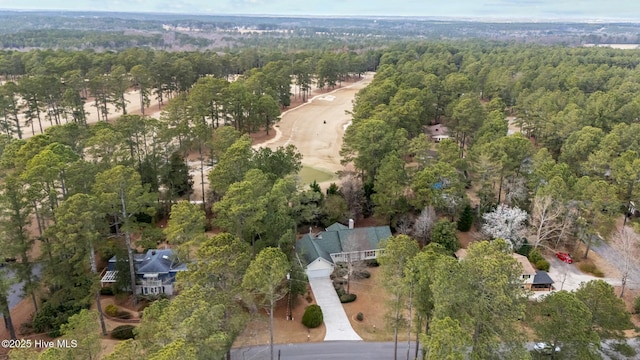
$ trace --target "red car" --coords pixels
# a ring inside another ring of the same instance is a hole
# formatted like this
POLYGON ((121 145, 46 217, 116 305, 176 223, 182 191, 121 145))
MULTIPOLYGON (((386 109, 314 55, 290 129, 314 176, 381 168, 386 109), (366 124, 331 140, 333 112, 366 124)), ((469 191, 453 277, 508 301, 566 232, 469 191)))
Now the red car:
POLYGON ((571 257, 568 253, 561 252, 557 252, 556 255, 557 258, 566 263, 572 264, 573 262, 572 258, 571 257))

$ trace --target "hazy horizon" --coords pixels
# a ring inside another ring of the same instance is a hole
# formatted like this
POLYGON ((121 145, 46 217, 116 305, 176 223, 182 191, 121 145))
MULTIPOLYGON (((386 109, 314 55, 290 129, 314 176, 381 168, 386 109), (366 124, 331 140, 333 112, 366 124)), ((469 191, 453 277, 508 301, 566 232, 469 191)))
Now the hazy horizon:
POLYGON ((608 1, 588 0, 578 2, 574 0, 471 0, 445 1, 439 0, 426 2, 418 0, 373 1, 369 0, 308 0, 303 2, 286 0, 160 0, 156 1, 150 0, 79 0, 71 2, 67 0, 24 0, 19 2, 4 0, 0 0, 0 10, 90 11, 188 14, 193 15, 259 15, 282 16, 400 16, 446 18, 465 18, 515 20, 640 20, 640 3, 617 0, 608 1))

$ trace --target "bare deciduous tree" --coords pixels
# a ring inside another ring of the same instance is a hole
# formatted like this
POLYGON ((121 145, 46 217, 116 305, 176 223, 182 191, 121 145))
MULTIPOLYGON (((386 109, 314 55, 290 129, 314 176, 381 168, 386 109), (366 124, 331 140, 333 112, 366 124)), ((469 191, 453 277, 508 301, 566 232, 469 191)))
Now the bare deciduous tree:
POLYGON ((350 210, 351 218, 358 219, 362 217, 362 205, 364 197, 363 184, 361 180, 355 176, 351 174, 346 174, 341 180, 342 185, 340 190, 350 210))
POLYGON ((413 227, 413 237, 419 241, 423 245, 427 243, 430 238, 430 234, 433 227, 436 221, 437 221, 437 217, 434 208, 431 206, 427 206, 422 210, 420 215, 416 220, 413 227))
POLYGON ((505 203, 510 206, 520 206, 525 202, 529 195, 528 189, 526 185, 526 179, 523 177, 519 177, 513 176, 506 179, 504 184, 505 198, 505 203))
POLYGON ((412 216, 411 216, 407 214, 404 214, 398 217, 396 228, 397 232, 401 234, 410 235, 412 230, 413 225, 413 221, 412 216))
POLYGON ((620 256, 618 264, 622 275, 621 282, 621 288, 620 297, 623 297, 626 285, 635 261, 640 254, 640 236, 634 232, 632 228, 625 226, 618 230, 611 238, 611 246, 618 251, 620 256))
POLYGON ((560 244, 570 233, 574 223, 574 217, 569 209, 556 201, 552 197, 548 196, 536 196, 533 200, 532 210, 529 219, 532 230, 532 241, 531 245, 534 249, 542 244, 550 244, 557 248, 560 244))

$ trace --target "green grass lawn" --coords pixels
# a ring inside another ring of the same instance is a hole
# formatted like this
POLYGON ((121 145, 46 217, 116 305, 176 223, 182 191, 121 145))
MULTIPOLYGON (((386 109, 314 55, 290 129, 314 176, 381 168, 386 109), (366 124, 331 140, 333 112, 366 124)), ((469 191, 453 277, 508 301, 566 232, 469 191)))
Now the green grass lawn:
POLYGON ((298 174, 301 179, 303 184, 311 184, 314 180, 319 183, 321 182, 334 180, 336 178, 335 174, 325 171, 314 168, 313 167, 303 166, 298 174))

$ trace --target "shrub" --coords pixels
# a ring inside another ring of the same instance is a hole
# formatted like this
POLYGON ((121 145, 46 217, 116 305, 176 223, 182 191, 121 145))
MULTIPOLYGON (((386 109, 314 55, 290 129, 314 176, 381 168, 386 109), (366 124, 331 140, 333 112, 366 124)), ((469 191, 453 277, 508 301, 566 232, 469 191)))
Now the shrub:
POLYGON ((366 260, 366 265, 369 267, 378 267, 379 265, 377 259, 369 259, 371 260, 366 260))
POLYGON ((634 310, 636 314, 640 313, 640 296, 636 297, 634 300, 633 306, 634 304, 634 310))
POLYGON ((32 321, 27 321, 29 322, 22 323, 20 326, 20 334, 22 335, 26 335, 31 334, 34 332, 33 329, 33 325, 32 321))
POLYGON ((343 296, 345 293, 345 291, 343 287, 341 286, 339 286, 335 288, 336 292, 339 297, 343 296))
POLYGON ((364 317, 362 312, 358 312, 356 316, 356 319, 359 321, 363 321, 364 317))
POLYGON ((531 244, 530 246, 528 242, 525 237, 523 243, 519 248, 518 248, 516 252, 521 255, 525 256, 525 257, 529 258, 529 255, 532 250, 531 244))
POLYGON ((126 311, 117 311, 115 317, 119 319, 130 319, 132 318, 132 314, 130 312, 126 311))
POLYGON ((580 263, 579 266, 578 266, 581 271, 587 273, 593 273, 591 272, 595 269, 595 265, 591 263, 580 263))
POLYGON ((533 264, 536 269, 544 271, 549 271, 550 265, 548 261, 542 256, 537 248, 529 251, 528 257, 529 261, 533 264))
POLYGON ((593 275, 600 278, 603 278, 605 275, 601 270, 597 269, 595 269, 594 272, 592 272, 593 275))
POLYGON ((88 308, 88 304, 84 305, 79 303, 68 301, 64 303, 54 305, 53 303, 45 301, 33 318, 33 328, 35 332, 40 333, 47 332, 50 337, 57 337, 61 336, 60 327, 68 321, 68 318, 76 314, 85 308, 88 308))
POLYGON ((138 302, 152 302, 163 299, 168 299, 168 297, 166 294, 162 293, 163 294, 156 294, 140 295, 136 295, 138 302))
POLYGON ((595 264, 587 262, 585 263, 580 263, 579 265, 579 269, 585 273, 589 273, 597 277, 604 277, 604 273, 597 268, 595 264))
POLYGON ((133 329, 136 328, 132 325, 122 325, 115 328, 111 331, 111 338, 121 340, 133 339, 135 336, 133 329))
POLYGON ((533 263, 535 263, 539 261, 544 259, 537 248, 529 251, 528 255, 528 259, 533 263))
POLYGON ((534 266, 539 270, 546 271, 548 272, 550 268, 550 263, 545 259, 541 259, 534 263, 534 266))
POLYGON ((307 307, 305 310, 302 320, 302 324, 309 328, 316 328, 320 326, 323 322, 323 315, 320 306, 314 304, 307 307))
POLYGON ((119 311, 117 306, 113 304, 108 304, 104 309, 104 313, 109 316, 112 317, 116 317, 119 311))
POLYGON ((100 294, 103 295, 109 296, 114 295, 114 291, 112 287, 104 287, 100 289, 100 294))
POLYGON ((356 294, 345 294, 341 296, 340 295, 340 299, 341 303, 349 303, 355 301, 357 297, 356 294))
POLYGON ((335 277, 337 278, 341 278, 347 275, 348 273, 348 269, 344 268, 336 268, 336 269, 334 272, 335 277))
POLYGON ((369 271, 363 270, 359 271, 354 272, 353 277, 353 278, 358 279, 365 279, 370 278, 371 275, 369 271))

